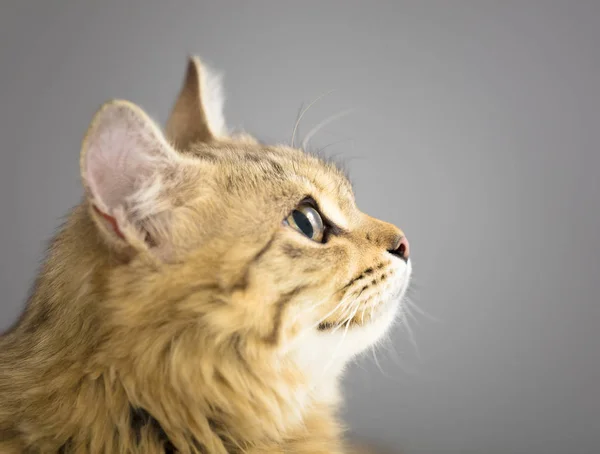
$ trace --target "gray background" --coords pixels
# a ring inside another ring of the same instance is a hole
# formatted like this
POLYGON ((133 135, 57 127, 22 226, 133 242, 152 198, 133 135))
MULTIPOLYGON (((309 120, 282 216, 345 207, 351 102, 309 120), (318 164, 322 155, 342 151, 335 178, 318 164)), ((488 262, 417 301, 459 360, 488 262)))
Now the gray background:
POLYGON ((164 122, 180 84, 187 53, 197 53, 225 72, 228 123, 274 141, 288 141, 299 107, 329 89, 338 89, 308 112, 301 126, 302 134, 330 115, 353 107, 359 111, 325 127, 312 144, 347 159, 362 210, 402 226, 411 240, 415 272, 414 301, 439 321, 418 315, 412 324, 418 352, 400 325, 377 354, 380 370, 371 352, 350 370, 346 383, 348 402, 345 416, 354 433, 406 453, 577 454, 600 452, 600 209, 599 197, 600 65, 600 2, 580 1, 259 2, 97 1, 3 1, 0 7, 0 198, 1 328, 7 327, 18 316, 47 241, 68 209, 80 199, 78 160, 80 140, 95 109, 109 97, 124 97, 142 105, 152 116, 164 122))

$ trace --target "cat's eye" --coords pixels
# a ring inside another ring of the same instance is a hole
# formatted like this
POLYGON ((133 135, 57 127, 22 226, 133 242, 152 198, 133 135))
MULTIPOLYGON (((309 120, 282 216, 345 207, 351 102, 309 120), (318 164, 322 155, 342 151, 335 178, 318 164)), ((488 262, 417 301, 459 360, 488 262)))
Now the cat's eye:
POLYGON ((290 214, 284 221, 285 224, 290 226, 310 239, 317 242, 323 242, 325 229, 324 223, 320 214, 310 203, 303 203, 290 213, 290 214))

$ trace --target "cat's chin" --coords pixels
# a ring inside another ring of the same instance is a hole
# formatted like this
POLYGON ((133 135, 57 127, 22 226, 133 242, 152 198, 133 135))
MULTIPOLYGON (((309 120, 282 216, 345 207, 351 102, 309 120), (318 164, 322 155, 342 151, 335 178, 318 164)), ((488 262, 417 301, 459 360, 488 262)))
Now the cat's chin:
POLYGON ((381 301, 373 311, 370 317, 364 321, 358 320, 353 321, 347 325, 335 326, 328 329, 318 331, 323 342, 336 341, 340 346, 340 357, 346 356, 349 358, 359 353, 379 341, 386 334, 393 323, 398 312, 402 304, 402 296, 381 301))
POLYGON ((319 374, 337 375, 352 358, 382 340, 389 331, 402 307, 405 294, 409 285, 412 269, 410 261, 406 264, 399 264, 399 275, 394 286, 381 295, 380 299, 369 313, 369 317, 356 319, 353 323, 342 325, 332 324, 316 328, 304 337, 298 350, 299 358, 303 364, 319 374))
POLYGON ((334 333, 339 330, 343 332, 362 328, 368 326, 382 317, 386 317, 386 309, 388 305, 392 305, 401 298, 397 298, 384 301, 377 302, 372 310, 367 310, 368 315, 363 315, 359 317, 355 317, 348 321, 346 320, 335 322, 323 322, 318 325, 318 331, 325 333, 334 333))
POLYGON ((310 371, 318 381, 328 377, 337 377, 351 359, 375 344, 383 338, 393 323, 402 304, 400 297, 383 301, 379 304, 375 314, 369 321, 359 325, 339 327, 326 330, 315 330, 305 336, 297 351, 298 358, 305 369, 310 371))

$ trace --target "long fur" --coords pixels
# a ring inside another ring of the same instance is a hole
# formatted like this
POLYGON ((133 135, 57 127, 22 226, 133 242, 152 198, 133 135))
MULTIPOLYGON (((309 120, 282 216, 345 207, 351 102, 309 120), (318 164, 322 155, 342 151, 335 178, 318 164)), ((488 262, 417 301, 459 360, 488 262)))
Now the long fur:
POLYGON ((336 415, 340 397, 337 383, 347 361, 380 339, 392 323, 411 276, 411 263, 389 253, 404 234, 394 226, 361 213, 356 207, 351 187, 344 175, 332 164, 288 146, 264 146, 247 135, 223 136, 222 105, 206 109, 201 94, 208 89, 200 61, 193 58, 165 134, 137 106, 116 100, 104 106, 92 122, 82 148, 82 179, 86 194, 52 242, 24 314, 14 328, 0 337, 0 453, 344 453, 343 429, 336 415), (322 213, 338 225, 325 243, 313 242, 282 222, 307 195, 316 200, 322 213))

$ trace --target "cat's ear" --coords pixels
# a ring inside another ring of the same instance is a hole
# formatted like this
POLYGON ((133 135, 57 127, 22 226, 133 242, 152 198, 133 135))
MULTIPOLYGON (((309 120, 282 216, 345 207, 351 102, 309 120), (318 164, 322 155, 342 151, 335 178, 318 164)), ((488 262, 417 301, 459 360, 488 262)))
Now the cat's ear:
POLYGON ((203 64, 198 57, 190 57, 188 63, 183 84, 166 125, 166 135, 178 148, 187 149, 192 142, 208 142, 214 139, 227 135, 223 112, 224 98, 220 75, 212 71, 203 64))
POLYGON ((80 162, 82 179, 91 210, 91 215, 110 242, 117 246, 139 249, 156 246, 156 232, 164 232, 165 215, 171 206, 168 195, 173 184, 173 176, 181 173, 183 159, 167 142, 155 123, 138 107, 126 101, 117 100, 106 103, 95 115, 83 142, 80 162))

